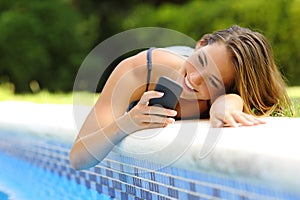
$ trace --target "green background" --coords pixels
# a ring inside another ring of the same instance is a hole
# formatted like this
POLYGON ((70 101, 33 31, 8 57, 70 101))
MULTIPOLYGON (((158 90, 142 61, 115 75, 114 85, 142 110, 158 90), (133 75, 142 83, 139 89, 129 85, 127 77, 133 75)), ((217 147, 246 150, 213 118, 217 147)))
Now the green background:
MULTIPOLYGON (((41 91, 60 92, 68 92, 72 91, 76 74, 86 55, 98 44, 102 41, 120 32, 139 27, 161 27, 175 30, 185 34, 197 40, 204 34, 236 24, 254 29, 262 32, 273 46, 276 62, 281 71, 286 78, 289 86, 300 85, 300 70, 299 66, 300 60, 300 28, 298 24, 300 20, 300 0, 192 0, 188 1, 176 0, 161 1, 157 0, 152 1, 148 0, 141 1, 135 0, 111 0, 107 1, 89 0, 20 0, 8 1, 0 0, 0 84, 9 86, 10 90, 16 93, 37 93, 41 91)), ((104 68, 108 66, 98 66, 104 68)))

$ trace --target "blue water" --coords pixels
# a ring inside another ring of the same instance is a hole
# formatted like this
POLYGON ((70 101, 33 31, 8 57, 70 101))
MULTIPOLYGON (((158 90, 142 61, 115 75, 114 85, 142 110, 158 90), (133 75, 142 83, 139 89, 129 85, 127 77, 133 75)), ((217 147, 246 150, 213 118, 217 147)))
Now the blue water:
POLYGON ((8 200, 8 195, 7 194, 0 191, 0 200, 8 200))
POLYGON ((9 156, 0 151, 0 200, 110 200, 111 198, 102 194, 97 193, 96 191, 90 190, 83 186, 48 171, 46 171, 41 168, 31 165, 31 164, 16 158, 9 156))

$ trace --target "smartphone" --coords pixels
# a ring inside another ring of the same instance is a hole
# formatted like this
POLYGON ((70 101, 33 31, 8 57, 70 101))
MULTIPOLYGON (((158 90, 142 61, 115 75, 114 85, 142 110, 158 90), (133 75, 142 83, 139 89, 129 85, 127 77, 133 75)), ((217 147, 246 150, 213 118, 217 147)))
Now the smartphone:
POLYGON ((180 84, 169 78, 164 76, 162 76, 161 78, 160 76, 158 83, 156 84, 155 91, 163 92, 164 94, 165 95, 160 98, 155 98, 150 100, 149 103, 150 106, 161 106, 165 108, 172 109, 174 110, 177 104, 182 91, 182 87, 180 84))

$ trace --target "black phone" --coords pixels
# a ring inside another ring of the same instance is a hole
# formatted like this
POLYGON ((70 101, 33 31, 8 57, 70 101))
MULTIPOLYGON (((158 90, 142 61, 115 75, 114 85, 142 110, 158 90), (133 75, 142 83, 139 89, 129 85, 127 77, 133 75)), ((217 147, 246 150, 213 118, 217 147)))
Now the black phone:
POLYGON ((183 88, 182 87, 180 84, 169 78, 164 76, 162 76, 161 78, 160 76, 158 83, 156 84, 155 91, 163 92, 164 94, 165 95, 160 98, 155 98, 150 100, 149 103, 150 106, 161 106, 165 108, 172 109, 174 110, 177 104, 183 88))

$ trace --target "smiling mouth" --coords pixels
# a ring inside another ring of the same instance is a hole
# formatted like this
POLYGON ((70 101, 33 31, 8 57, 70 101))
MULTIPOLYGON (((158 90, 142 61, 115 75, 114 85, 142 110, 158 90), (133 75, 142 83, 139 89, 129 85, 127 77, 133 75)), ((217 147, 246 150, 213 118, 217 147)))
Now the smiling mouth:
POLYGON ((197 90, 195 90, 189 81, 186 75, 184 79, 184 84, 188 90, 188 91, 193 92, 197 92, 197 90))

